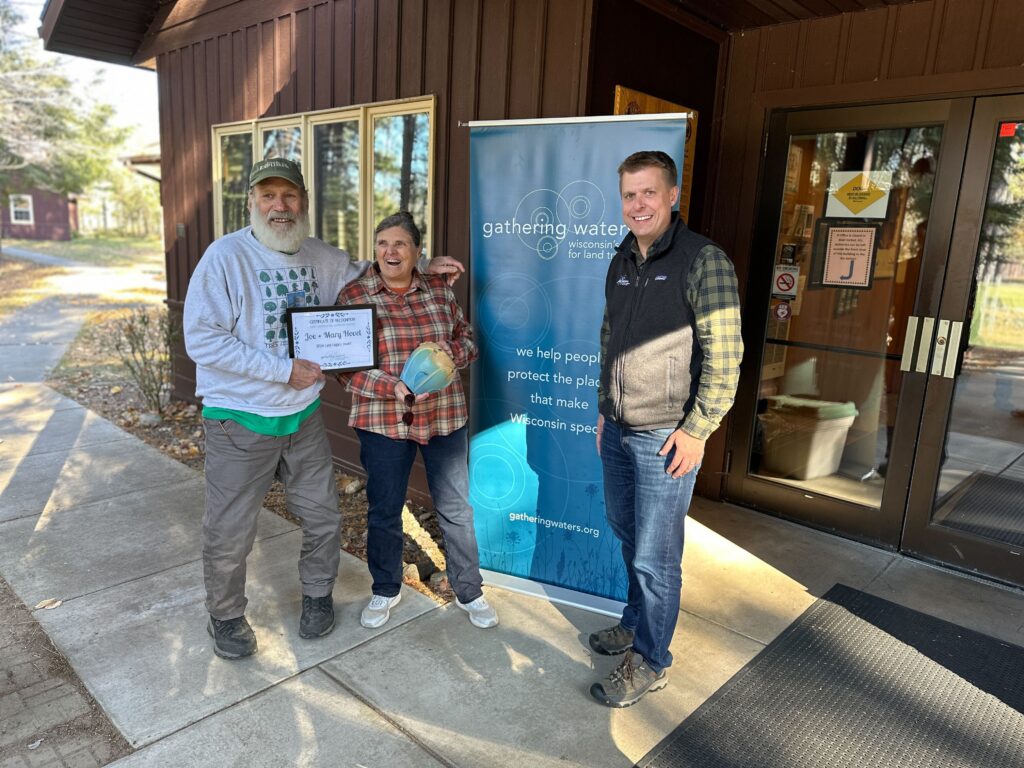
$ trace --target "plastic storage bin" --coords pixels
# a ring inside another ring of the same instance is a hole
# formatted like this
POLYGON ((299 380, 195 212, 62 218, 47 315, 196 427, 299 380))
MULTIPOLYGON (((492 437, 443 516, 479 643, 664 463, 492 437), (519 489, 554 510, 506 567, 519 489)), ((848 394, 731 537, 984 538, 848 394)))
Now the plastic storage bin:
POLYGON ((849 428, 858 414, 853 402, 830 402, 785 395, 768 397, 768 410, 758 417, 762 426, 763 464, 765 469, 785 477, 806 480, 833 474, 839 468, 849 428))

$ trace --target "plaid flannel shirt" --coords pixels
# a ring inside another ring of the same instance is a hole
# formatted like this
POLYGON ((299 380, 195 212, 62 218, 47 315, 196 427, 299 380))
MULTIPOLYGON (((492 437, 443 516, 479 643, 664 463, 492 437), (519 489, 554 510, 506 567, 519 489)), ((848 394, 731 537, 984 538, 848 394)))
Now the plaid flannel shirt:
POLYGON ((682 430, 699 439, 707 439, 719 426, 732 405, 738 384, 743 350, 737 280, 733 266, 724 253, 716 248, 705 248, 690 270, 687 297, 694 311, 697 335, 704 355, 702 370, 695 403, 682 424, 682 430))
POLYGON ((478 355, 471 328, 444 277, 414 272, 411 287, 402 295, 389 290, 374 265, 361 278, 342 289, 337 299, 338 305, 375 304, 377 308, 377 336, 378 368, 340 375, 339 379, 352 394, 352 406, 348 425, 396 439, 411 440, 424 445, 433 437, 447 435, 464 425, 468 418, 465 397, 459 375, 446 389, 431 395, 413 406, 414 421, 408 427, 401 421, 407 407, 395 397, 394 389, 408 356, 423 342, 447 342, 451 347, 453 359, 458 370, 464 368, 478 355))

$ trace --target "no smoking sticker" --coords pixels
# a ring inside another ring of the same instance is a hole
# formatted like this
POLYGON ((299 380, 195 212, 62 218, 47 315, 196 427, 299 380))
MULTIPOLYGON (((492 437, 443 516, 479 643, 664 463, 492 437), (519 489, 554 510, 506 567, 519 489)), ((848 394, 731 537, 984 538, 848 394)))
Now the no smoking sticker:
POLYGON ((799 275, 799 267, 791 265, 776 265, 773 278, 772 295, 778 298, 796 298, 799 275))

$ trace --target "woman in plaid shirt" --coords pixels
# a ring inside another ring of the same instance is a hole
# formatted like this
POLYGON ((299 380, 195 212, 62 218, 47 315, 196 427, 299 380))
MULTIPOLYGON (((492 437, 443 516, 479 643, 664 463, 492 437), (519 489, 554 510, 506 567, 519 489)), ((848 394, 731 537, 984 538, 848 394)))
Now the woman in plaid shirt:
POLYGON ((401 516, 411 469, 418 449, 423 456, 429 486, 444 537, 448 577, 460 608, 467 611, 474 626, 485 628, 498 624, 498 616, 483 595, 472 509, 468 502, 467 408, 459 375, 440 392, 414 395, 399 377, 408 357, 422 342, 437 342, 461 370, 478 356, 471 329, 445 278, 421 273, 416 267, 422 249, 420 232, 407 211, 384 218, 375 229, 375 265, 339 293, 337 305, 376 304, 378 368, 340 376, 353 396, 349 421, 360 441, 362 463, 367 473, 368 521, 367 558, 373 582, 371 599, 361 615, 361 625, 370 628, 382 626, 401 597, 403 537, 401 516))

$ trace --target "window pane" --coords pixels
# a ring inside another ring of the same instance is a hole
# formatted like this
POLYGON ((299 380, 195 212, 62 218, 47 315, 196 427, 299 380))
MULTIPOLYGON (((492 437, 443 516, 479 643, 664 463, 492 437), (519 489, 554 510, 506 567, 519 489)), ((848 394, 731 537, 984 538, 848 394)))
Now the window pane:
POLYGON ((410 211, 424 236, 424 245, 429 241, 429 214, 427 206, 430 129, 429 113, 389 116, 375 119, 373 129, 374 170, 373 183, 373 217, 370 227, 374 227, 379 220, 400 210, 410 211))
POLYGON ((246 206, 248 191, 248 179, 252 164, 252 135, 247 133, 224 135, 220 136, 222 193, 221 207, 223 230, 222 234, 232 232, 242 228, 248 224, 248 214, 246 206))
POLYGON ((315 236, 345 250, 354 258, 359 259, 359 160, 360 144, 358 119, 342 122, 316 125, 313 129, 316 185, 315 193, 316 209, 315 236))
POLYGON ((1024 506, 1019 502, 1024 482, 1024 218, 1024 122, 1002 122, 994 148, 986 206, 977 249, 973 308, 968 314, 967 342, 956 382, 942 457, 941 473, 934 501, 932 522, 1003 543, 1014 549, 1024 545, 1024 506))
POLYGON ((15 221, 32 221, 32 199, 22 195, 11 195, 10 201, 11 219, 15 221))
POLYGON ((278 157, 290 160, 302 165, 301 148, 302 134, 301 127, 293 127, 273 128, 262 131, 263 159, 278 157))
POLYGON ((11 206, 12 221, 18 223, 32 223, 32 198, 22 195, 10 196, 11 206))
POLYGON ((902 380, 899 366, 907 321, 915 302, 942 128, 928 126, 853 132, 831 132, 791 137, 770 286, 764 286, 771 296, 764 341, 755 438, 751 447, 750 472, 764 478, 877 509, 881 505, 902 380), (868 245, 868 253, 860 252, 865 274, 849 283, 855 272, 832 271, 825 265, 829 256, 840 262, 829 233, 837 231, 868 245), (843 189, 854 184, 875 194, 878 208, 836 213, 833 205, 843 189))

